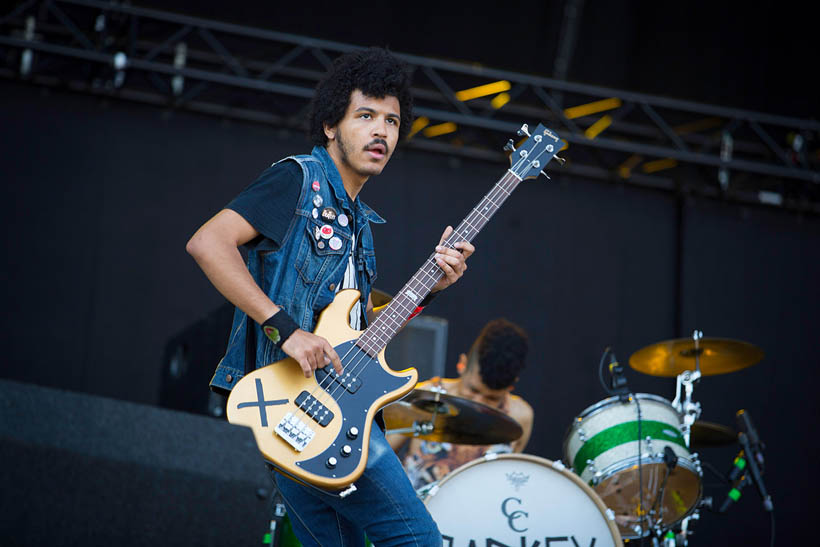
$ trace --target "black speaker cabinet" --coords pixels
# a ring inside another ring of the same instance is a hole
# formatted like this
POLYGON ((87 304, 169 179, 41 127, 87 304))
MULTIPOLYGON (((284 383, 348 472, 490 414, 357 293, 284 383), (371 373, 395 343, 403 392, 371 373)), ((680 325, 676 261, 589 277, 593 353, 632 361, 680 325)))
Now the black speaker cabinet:
POLYGON ((400 370, 410 367, 418 368, 420 382, 432 377, 444 375, 447 343, 448 323, 446 319, 433 316, 420 315, 410 321, 394 338, 388 345, 385 351, 385 357, 390 367, 395 370, 400 370))
POLYGON ((224 398, 210 392, 208 385, 218 362, 224 356, 231 329, 234 308, 230 303, 225 303, 174 335, 166 342, 162 366, 161 384, 159 396, 159 406, 166 408, 220 417, 224 416, 224 398))
POLYGON ((5 546, 78 545, 259 545, 269 527, 272 481, 250 430, 208 417, 15 382, 0 379, 0 544, 5 546))

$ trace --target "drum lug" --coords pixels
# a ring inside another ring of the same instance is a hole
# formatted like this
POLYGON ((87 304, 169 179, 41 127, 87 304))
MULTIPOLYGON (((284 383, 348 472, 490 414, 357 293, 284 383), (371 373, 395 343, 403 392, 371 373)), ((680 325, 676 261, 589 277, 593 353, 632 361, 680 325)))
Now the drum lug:
POLYGON ((702 467, 700 462, 698 453, 692 453, 691 455, 691 459, 694 466, 698 475, 702 477, 703 475, 702 467))
POLYGON ((593 473, 593 477, 591 478, 591 482, 593 486, 597 486, 601 481, 602 473, 598 471, 592 459, 588 459, 586 462, 587 464, 587 468, 593 473))
POLYGON ((607 519, 611 521, 615 521, 615 514, 613 510, 609 508, 607 508, 605 512, 607 519))
POLYGON ((587 437, 585 431, 579 427, 578 432, 578 437, 581 442, 584 443, 587 441, 587 437))

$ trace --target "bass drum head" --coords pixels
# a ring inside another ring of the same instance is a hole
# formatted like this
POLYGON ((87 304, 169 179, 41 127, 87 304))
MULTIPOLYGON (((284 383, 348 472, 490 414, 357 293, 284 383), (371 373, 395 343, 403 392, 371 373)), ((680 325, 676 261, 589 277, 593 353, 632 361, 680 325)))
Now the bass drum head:
POLYGON ((607 508, 593 490, 560 463, 534 456, 519 454, 504 454, 489 459, 483 458, 468 463, 456 469, 429 491, 425 502, 445 541, 444 545, 456 546, 479 545, 531 545, 537 542, 543 545, 561 540, 578 545, 594 545, 598 547, 621 546, 622 540, 615 523, 607 515, 607 508))

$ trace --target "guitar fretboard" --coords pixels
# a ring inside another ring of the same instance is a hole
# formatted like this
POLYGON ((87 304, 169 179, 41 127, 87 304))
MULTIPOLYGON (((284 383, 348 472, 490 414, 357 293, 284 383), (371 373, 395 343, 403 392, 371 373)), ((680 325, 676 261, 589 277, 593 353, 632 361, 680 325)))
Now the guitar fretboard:
MULTIPOLYGON (((390 302, 358 339, 355 344, 374 357, 387 345, 407 321, 420 302, 428 295, 435 284, 443 277, 444 273, 434 259, 436 253, 432 253, 420 268, 390 302)), ((456 243, 462 241, 471 242, 510 195, 522 180, 509 169, 441 245, 452 249, 456 243)))

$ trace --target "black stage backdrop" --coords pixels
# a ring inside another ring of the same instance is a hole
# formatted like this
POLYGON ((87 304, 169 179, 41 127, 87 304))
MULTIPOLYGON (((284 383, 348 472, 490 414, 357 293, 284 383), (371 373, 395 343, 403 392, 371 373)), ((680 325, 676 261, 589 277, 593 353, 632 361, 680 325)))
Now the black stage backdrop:
MULTIPOLYGON (((542 179, 524 182, 476 241, 477 251, 463 280, 430 306, 427 313, 449 320, 448 375, 455 374, 455 361, 487 320, 501 315, 519 323, 531 333, 531 357, 516 392, 532 403, 537 417, 528 453, 560 460, 564 434, 576 413, 606 397, 597 380, 598 359, 609 344, 625 364, 633 351, 659 341, 688 335, 697 327, 708 337, 737 338, 760 346, 767 355, 757 366, 729 375, 706 377, 695 391, 705 420, 733 425, 735 410, 747 408, 767 445, 766 481, 775 502, 778 544, 797 544, 813 531, 808 501, 820 485, 811 463, 818 447, 817 347, 820 219, 780 211, 695 199, 618 184, 569 178, 556 167, 551 182, 542 179)), ((164 347, 169 338, 224 303, 183 248, 190 235, 276 158, 310 150, 304 137, 276 129, 5 83, 0 86, 0 121, 5 239, 3 339, 4 378, 158 405, 164 347)), ((377 287, 390 293, 398 290, 432 249, 445 225, 458 223, 506 169, 506 164, 475 162, 399 149, 383 175, 369 181, 362 195, 389 223, 374 230, 380 260, 377 287)), ((726 516, 703 512, 692 545, 742 544, 769 545, 770 524, 753 489, 749 488, 726 516)), ((649 377, 626 370, 634 391, 674 398, 674 380, 649 377)), ((738 447, 703 449, 701 458, 725 473, 738 447)), ((706 492, 720 505, 727 489, 705 470, 706 492)))

